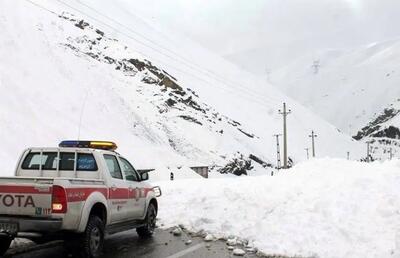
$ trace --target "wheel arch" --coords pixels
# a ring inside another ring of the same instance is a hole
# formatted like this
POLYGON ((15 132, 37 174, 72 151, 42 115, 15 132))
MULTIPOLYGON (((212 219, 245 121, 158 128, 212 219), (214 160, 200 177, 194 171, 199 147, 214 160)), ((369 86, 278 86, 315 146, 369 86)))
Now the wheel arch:
POLYGON ((107 225, 109 220, 109 211, 107 203, 107 201, 104 195, 98 192, 91 194, 86 201, 83 207, 81 214, 81 218, 78 229, 78 232, 84 232, 90 216, 91 215, 95 214, 99 216, 103 221, 105 225, 107 225))
POLYGON ((158 213, 158 203, 157 199, 153 197, 154 198, 151 198, 147 207, 147 209, 149 205, 152 204, 154 205, 156 209, 156 213, 158 213))

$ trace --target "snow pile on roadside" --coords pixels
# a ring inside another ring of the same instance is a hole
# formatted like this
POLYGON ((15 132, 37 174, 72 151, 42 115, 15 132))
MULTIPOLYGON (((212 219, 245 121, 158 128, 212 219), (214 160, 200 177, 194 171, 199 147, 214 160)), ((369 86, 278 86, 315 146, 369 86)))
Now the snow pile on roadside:
POLYGON ((234 235, 248 240, 262 251, 269 254, 294 255, 320 257, 363 257, 400 257, 400 161, 367 164, 336 159, 321 159, 303 163, 290 170, 273 177, 266 176, 200 180, 185 180, 161 183, 163 195, 160 200, 159 218, 165 227, 183 224, 190 230, 205 230, 213 234, 234 235))
POLYGON ((171 178, 171 172, 173 175, 174 180, 191 179, 202 179, 204 178, 195 172, 195 171, 188 167, 160 167, 158 168, 157 168, 153 171, 149 172, 149 178, 151 182, 164 181, 169 181, 171 178))

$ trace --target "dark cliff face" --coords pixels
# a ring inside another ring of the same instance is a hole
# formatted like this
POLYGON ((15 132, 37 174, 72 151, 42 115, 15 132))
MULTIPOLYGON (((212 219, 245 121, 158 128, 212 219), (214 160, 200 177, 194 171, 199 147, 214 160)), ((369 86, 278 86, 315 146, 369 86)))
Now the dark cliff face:
POLYGON ((366 126, 361 129, 353 138, 357 140, 360 140, 368 136, 373 137, 382 138, 384 137, 394 139, 400 139, 400 129, 394 126, 384 127, 381 125, 397 116, 400 112, 400 110, 393 108, 388 108, 383 111, 384 112, 366 126))
POLYGON ((399 128, 393 126, 389 126, 389 127, 379 131, 372 135, 372 137, 382 138, 399 139, 400 139, 400 132, 399 128))

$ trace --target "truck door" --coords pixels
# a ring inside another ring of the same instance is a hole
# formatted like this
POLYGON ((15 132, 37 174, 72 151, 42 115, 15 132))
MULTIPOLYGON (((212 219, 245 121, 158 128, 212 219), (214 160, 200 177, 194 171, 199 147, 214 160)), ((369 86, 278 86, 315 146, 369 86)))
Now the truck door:
POLYGON ((146 200, 146 196, 144 196, 144 190, 142 184, 141 184, 139 175, 131 164, 125 158, 119 157, 123 173, 126 181, 128 185, 129 193, 129 200, 128 215, 129 219, 139 219, 143 218, 145 211, 146 200))
POLYGON ((110 219, 112 223, 124 221, 128 215, 128 209, 129 191, 128 186, 126 182, 123 178, 122 172, 116 156, 109 154, 104 154, 104 158, 107 166, 108 171, 111 176, 111 183, 109 186, 109 195, 108 204, 110 208, 111 206, 110 213, 111 217, 110 219))

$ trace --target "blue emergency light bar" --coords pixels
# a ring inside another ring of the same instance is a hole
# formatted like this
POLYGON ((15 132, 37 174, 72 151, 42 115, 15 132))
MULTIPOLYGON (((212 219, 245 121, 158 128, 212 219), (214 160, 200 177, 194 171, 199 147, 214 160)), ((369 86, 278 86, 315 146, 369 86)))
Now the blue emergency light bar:
POLYGON ((59 147, 64 147, 83 148, 89 148, 107 150, 111 150, 113 151, 117 149, 117 145, 113 142, 107 141, 84 141, 70 140, 66 140, 59 143, 59 147))

